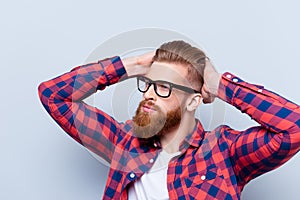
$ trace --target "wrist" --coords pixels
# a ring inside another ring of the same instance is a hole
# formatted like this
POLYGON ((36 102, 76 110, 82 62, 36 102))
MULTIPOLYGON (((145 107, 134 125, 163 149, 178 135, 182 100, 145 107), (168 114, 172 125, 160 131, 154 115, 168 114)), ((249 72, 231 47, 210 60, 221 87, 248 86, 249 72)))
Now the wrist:
POLYGON ((135 68, 137 65, 137 58, 135 57, 128 57, 130 58, 126 58, 122 59, 122 62, 126 71, 126 72, 129 77, 135 75, 135 68))
POLYGON ((210 79, 211 81, 211 83, 209 87, 209 92, 214 96, 218 96, 220 82, 222 77, 222 74, 218 73, 216 73, 212 75, 210 79))

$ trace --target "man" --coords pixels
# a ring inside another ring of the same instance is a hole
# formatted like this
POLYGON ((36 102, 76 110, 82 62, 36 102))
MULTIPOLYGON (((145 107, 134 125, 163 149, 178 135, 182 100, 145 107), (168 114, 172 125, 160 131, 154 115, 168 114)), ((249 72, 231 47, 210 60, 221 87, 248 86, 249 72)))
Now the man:
POLYGON ((163 44, 156 52, 121 60, 118 56, 78 67, 67 73, 39 85, 39 94, 42 102, 47 111, 60 126, 74 139, 110 163, 110 169, 103 199, 232 199, 240 199, 241 192, 246 184, 255 177, 278 167, 284 163, 297 153, 300 147, 300 110, 299 106, 259 86, 247 83, 230 73, 219 74, 202 51, 182 41, 174 41, 163 44), (120 78, 136 77, 138 88, 143 94, 143 98, 132 120, 120 123, 102 111, 84 103, 83 99, 99 90, 103 90, 107 86, 117 83, 120 78), (205 131, 199 121, 195 117, 195 111, 202 101, 210 104, 216 96, 246 113, 261 125, 242 131, 236 131, 225 125, 220 126, 212 131, 205 131))

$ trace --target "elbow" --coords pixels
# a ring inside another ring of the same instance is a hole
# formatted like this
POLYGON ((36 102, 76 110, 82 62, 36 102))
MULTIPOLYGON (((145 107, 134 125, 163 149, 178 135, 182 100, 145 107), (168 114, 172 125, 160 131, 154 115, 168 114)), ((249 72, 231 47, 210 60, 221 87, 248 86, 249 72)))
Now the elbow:
POLYGON ((52 94, 52 92, 48 86, 47 87, 47 82, 43 82, 39 84, 38 89, 38 95, 40 100, 42 104, 48 112, 50 111, 49 108, 49 99, 52 94))
POLYGON ((285 137, 283 141, 282 148, 290 151, 290 154, 294 154, 298 152, 300 149, 300 131, 299 127, 294 127, 292 131, 289 134, 285 134, 285 137))
POLYGON ((292 149, 296 149, 298 152, 300 149, 300 131, 299 126, 294 132, 290 134, 290 140, 292 145, 292 149))

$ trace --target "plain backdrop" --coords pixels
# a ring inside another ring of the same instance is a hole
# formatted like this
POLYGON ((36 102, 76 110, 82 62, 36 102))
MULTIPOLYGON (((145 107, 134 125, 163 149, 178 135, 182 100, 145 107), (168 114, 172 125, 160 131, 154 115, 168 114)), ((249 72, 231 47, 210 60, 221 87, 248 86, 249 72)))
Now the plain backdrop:
MULTIPOLYGON (((106 166, 68 136, 53 121, 42 107, 37 94, 37 87, 39 83, 63 73, 85 62, 93 50, 112 37, 127 31, 146 28, 155 28, 171 30, 187 36, 204 48, 220 72, 229 71, 252 83, 260 84, 300 104, 299 81, 300 52, 299 1, 260 0, 244 1, 235 0, 219 1, 160 1, 156 0, 148 1, 100 1, 56 0, 48 1, 26 0, 10 1, 1 1, 0 12, 0 55, 1 59, 0 72, 1 99, 0 108, 0 199, 5 200, 27 199, 32 200, 48 200, 52 199, 67 200, 90 200, 101 199, 108 171, 106 166)), ((300 200, 299 182, 300 178, 300 157, 297 155, 285 165, 250 182, 243 191, 242 199, 249 200, 300 200)), ((255 123, 246 116, 227 105, 223 122, 239 130, 247 128, 255 123)), ((137 104, 128 99, 130 114, 137 104)), ((112 95, 107 91, 101 97, 109 99, 112 95)), ((104 109, 110 112, 112 104, 108 104, 104 109)), ((203 106, 203 111, 210 107, 203 106)))

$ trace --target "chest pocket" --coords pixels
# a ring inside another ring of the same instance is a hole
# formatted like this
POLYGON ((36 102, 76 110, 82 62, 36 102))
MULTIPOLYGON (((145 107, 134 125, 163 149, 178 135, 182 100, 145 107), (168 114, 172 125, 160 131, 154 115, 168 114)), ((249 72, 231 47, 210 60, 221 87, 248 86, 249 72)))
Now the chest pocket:
POLYGON ((207 170, 203 170, 199 172, 191 173, 188 177, 184 177, 183 184, 186 188, 187 193, 188 191, 187 197, 188 196, 192 199, 224 199, 228 200, 233 198, 229 195, 228 190, 228 188, 223 176, 217 167, 212 168, 207 170))
MULTIPOLYGON (((214 180, 218 175, 217 170, 218 172, 217 168, 213 168, 211 169, 206 171, 206 170, 199 172, 194 173, 192 174, 188 177, 184 179, 185 183, 187 187, 191 187, 192 185, 196 185, 196 186, 201 184, 205 182, 214 180)), ((221 177, 223 177, 222 175, 221 177)))

